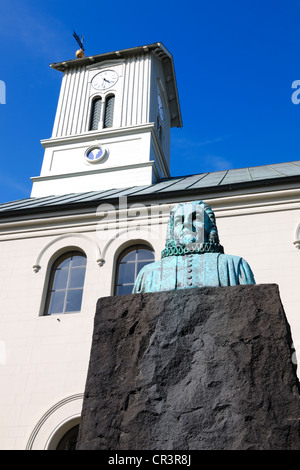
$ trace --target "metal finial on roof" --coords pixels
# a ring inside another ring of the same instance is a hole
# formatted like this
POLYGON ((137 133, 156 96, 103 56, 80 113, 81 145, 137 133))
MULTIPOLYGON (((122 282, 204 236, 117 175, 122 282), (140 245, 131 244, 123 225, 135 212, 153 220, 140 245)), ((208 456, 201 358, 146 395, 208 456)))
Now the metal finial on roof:
POLYGON ((80 49, 76 51, 76 57, 78 58, 82 58, 86 55, 84 53, 85 50, 83 44, 84 39, 83 35, 80 41, 80 39, 78 35, 77 35, 75 31, 73 32, 73 36, 78 44, 80 48, 80 49))

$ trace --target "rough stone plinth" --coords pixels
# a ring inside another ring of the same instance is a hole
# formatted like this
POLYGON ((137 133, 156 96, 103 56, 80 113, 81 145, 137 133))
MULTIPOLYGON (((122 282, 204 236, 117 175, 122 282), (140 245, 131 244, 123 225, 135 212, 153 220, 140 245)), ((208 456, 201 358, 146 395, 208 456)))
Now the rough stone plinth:
POLYGON ((77 450, 138 450, 287 449, 300 449, 299 422, 300 415, 299 386, 293 361, 292 339, 280 298, 277 286, 272 284, 213 288, 202 288, 104 298, 98 300, 78 445, 77 450))

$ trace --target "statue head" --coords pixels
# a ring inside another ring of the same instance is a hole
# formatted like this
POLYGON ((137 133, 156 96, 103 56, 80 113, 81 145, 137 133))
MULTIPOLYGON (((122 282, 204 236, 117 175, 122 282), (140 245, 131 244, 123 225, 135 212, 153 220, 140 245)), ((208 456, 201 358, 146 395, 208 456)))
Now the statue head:
POLYGON ((163 256, 167 256, 166 251, 170 254, 185 254, 189 252, 201 253, 210 252, 224 252, 223 247, 220 246, 218 234, 214 213, 210 207, 202 201, 194 201, 189 203, 179 203, 171 210, 167 232, 166 248, 163 252, 163 256))

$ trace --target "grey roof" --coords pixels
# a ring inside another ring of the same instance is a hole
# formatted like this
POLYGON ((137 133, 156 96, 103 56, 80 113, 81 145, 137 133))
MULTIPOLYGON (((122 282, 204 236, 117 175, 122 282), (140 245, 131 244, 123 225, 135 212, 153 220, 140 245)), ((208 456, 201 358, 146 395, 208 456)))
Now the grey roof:
POLYGON ((152 197, 161 197, 176 193, 191 193, 203 190, 217 191, 242 187, 275 183, 280 183, 286 181, 296 180, 300 182, 300 161, 290 162, 236 169, 191 175, 187 176, 167 178, 158 183, 146 186, 138 186, 122 189, 113 189, 69 194, 58 196, 51 196, 36 198, 29 198, 0 204, 0 216, 4 217, 12 213, 23 211, 28 212, 64 208, 65 206, 72 207, 72 205, 96 205, 99 201, 117 199, 122 196, 126 196, 131 198, 144 199, 152 197))

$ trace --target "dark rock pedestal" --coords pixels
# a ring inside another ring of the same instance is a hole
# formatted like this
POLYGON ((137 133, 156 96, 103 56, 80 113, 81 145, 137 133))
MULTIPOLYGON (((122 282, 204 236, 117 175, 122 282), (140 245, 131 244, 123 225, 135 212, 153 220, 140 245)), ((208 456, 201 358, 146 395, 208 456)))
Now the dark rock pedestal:
POLYGON ((251 285, 233 287, 203 288, 103 298, 98 301, 95 319, 94 331, 77 450, 185 450, 300 449, 299 422, 300 415, 299 386, 293 361, 292 338, 276 285, 251 285))

